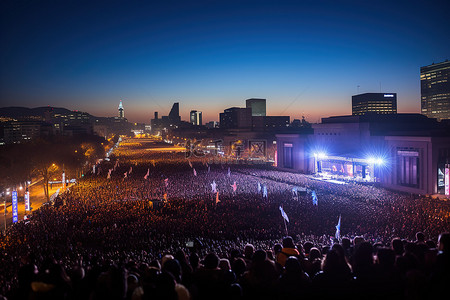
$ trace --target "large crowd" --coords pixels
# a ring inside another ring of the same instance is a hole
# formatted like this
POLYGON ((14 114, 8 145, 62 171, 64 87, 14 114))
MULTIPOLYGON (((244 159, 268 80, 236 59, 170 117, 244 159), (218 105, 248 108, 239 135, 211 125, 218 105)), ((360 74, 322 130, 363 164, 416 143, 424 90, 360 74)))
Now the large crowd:
POLYGON ((125 141, 108 160, 102 162, 81 180, 56 198, 54 202, 35 211, 28 222, 16 224, 0 237, 1 251, 0 294, 10 299, 285 299, 304 297, 322 298, 343 295, 347 298, 375 298, 424 299, 438 295, 450 280, 449 274, 450 228, 450 206, 448 202, 415 195, 403 194, 357 183, 335 184, 304 175, 278 171, 267 167, 225 163, 212 163, 206 158, 186 157, 184 153, 146 151, 146 145, 125 141), (279 206, 286 212, 290 222, 285 222, 280 213, 279 206), (340 237, 334 235, 340 218, 340 237), (312 201, 312 191, 317 195, 317 206, 312 201))

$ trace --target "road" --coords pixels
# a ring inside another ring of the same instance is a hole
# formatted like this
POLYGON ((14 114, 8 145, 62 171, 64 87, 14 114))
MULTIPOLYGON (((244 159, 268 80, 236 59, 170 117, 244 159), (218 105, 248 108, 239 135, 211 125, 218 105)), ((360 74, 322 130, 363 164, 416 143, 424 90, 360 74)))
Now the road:
MULTIPOLYGON (((36 183, 32 183, 29 188, 31 206, 33 211, 41 207, 46 201, 43 188, 42 181, 36 183)), ((19 197, 18 208, 18 220, 23 221, 25 215, 31 214, 31 212, 25 212, 25 206, 24 202, 23 197, 19 197)), ((11 197, 11 193, 7 198, 7 204, 6 225, 7 227, 11 226, 12 222, 12 214, 11 197)), ((5 228, 4 198, 0 198, 0 227, 3 232, 5 228)), ((54 184, 51 188, 49 184, 49 192, 52 196, 57 190, 61 188, 62 184, 54 184)))

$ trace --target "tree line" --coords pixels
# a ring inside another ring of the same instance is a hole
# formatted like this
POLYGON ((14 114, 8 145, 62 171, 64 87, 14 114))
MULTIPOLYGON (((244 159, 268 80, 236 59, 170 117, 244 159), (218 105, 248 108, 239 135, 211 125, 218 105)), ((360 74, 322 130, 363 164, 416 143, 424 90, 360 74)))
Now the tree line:
POLYGON ((25 143, 7 145, 0 147, 0 188, 3 192, 6 188, 17 186, 27 181, 38 180, 42 179, 42 183, 45 196, 48 202, 50 197, 49 192, 49 182, 51 178, 56 177, 60 179, 63 171, 65 172, 67 178, 74 178, 78 177, 92 165, 98 159, 104 157, 105 149, 113 145, 114 138, 108 142, 104 138, 94 135, 83 135, 81 136, 55 136, 44 138, 35 139, 25 143))

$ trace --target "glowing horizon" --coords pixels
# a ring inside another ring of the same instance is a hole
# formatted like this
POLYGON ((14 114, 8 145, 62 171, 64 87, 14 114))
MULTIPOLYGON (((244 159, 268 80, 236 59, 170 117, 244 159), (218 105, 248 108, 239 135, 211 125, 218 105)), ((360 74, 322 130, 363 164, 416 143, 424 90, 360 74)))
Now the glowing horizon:
POLYGON ((0 50, 0 100, 3 106, 23 106, 27 107, 52 106, 84 111, 97 116, 116 116, 119 100, 123 99, 125 117, 132 122, 149 123, 154 111, 158 111, 160 116, 167 115, 173 102, 179 102, 182 119, 187 120, 191 109, 203 111, 203 122, 218 121, 219 113, 231 106, 244 107, 247 98, 266 98, 268 115, 289 115, 291 119, 304 117, 312 123, 324 117, 351 113, 351 96, 359 93, 372 92, 398 93, 398 112, 420 112, 420 67, 449 59, 450 42, 446 37, 450 22, 445 9, 435 10, 447 2, 439 1, 410 3, 406 6, 392 1, 372 3, 345 1, 338 3, 334 1, 229 1, 225 2, 205 1, 190 2, 174 1, 157 3, 111 2, 106 6, 101 3, 89 2, 89 9, 72 2, 40 3, 31 2, 24 5, 12 0, 5 0, 2 4, 0 11, 3 46, 0 50))

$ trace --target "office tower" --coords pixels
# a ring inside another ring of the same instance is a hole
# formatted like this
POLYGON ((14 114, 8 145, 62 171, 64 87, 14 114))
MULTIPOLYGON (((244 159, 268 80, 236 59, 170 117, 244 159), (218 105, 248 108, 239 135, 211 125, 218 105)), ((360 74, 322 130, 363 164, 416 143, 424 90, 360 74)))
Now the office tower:
POLYGON ((168 116, 169 121, 172 122, 177 123, 181 121, 181 118, 179 114, 179 103, 177 102, 175 103, 174 103, 168 116))
POLYGON ((223 113, 220 113, 220 127, 228 129, 246 128, 248 129, 252 127, 252 117, 250 108, 245 108, 234 107, 225 109, 223 113))
POLYGON ((352 115, 380 114, 397 114, 397 93, 365 93, 361 94, 352 96, 352 115))
POLYGON ((121 99, 119 104, 118 111, 118 117, 121 119, 125 118, 124 117, 124 110, 122 102, 122 101, 121 99))
POLYGON ((420 74, 421 86, 421 113, 426 116, 432 118, 436 118, 439 120, 446 119, 450 119, 450 62, 447 60, 443 62, 426 66, 420 68, 421 76, 420 74))
POLYGON ((251 108, 252 114, 252 116, 266 116, 266 99, 251 98, 246 100, 246 108, 251 108))
POLYGON ((193 110, 190 113, 190 123, 194 125, 202 125, 202 113, 201 111, 193 110))

